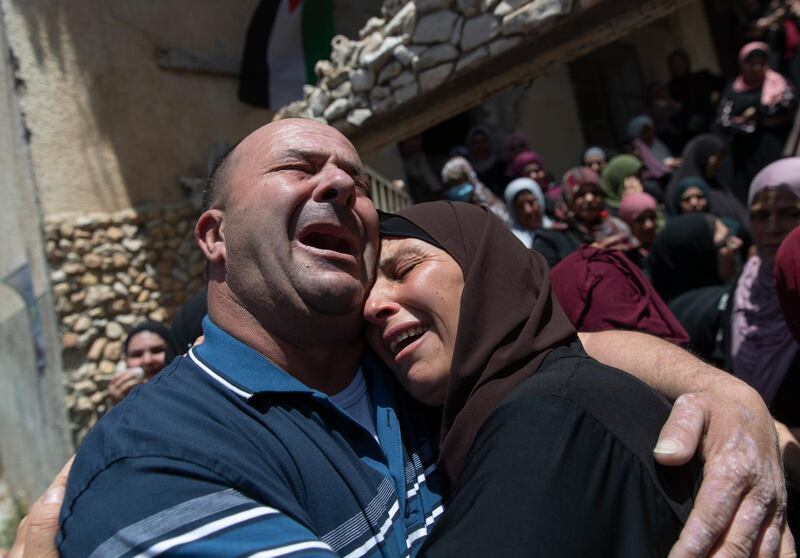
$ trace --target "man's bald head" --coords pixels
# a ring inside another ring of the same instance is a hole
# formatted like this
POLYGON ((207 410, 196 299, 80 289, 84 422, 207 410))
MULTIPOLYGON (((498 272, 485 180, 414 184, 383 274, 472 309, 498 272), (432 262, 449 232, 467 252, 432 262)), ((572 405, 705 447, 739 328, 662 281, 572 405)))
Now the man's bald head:
POLYGON ((233 169, 243 154, 255 148, 263 147, 263 141, 269 141, 269 137, 273 134, 288 127, 295 127, 324 129, 329 133, 341 136, 346 142, 351 143, 339 131, 328 125, 310 119, 294 118, 288 118, 271 122, 255 130, 232 147, 221 157, 217 161, 206 182, 202 195, 201 212, 213 207, 224 208, 224 203, 233 169))

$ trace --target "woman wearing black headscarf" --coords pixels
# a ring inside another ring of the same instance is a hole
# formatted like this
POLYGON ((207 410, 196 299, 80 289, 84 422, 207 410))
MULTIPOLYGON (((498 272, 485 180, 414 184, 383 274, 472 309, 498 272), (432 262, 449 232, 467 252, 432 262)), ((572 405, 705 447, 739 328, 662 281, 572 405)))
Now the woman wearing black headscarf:
POLYGON ((734 194, 728 185, 721 181, 718 175, 720 167, 727 151, 727 143, 719 137, 711 134, 702 134, 688 143, 682 154, 682 165, 673 175, 666 192, 665 198, 670 213, 675 214, 679 213, 679 208, 675 207, 676 189, 683 180, 690 177, 696 177, 704 180, 710 188, 710 195, 709 202, 718 217, 734 219, 745 225, 748 221, 748 213, 744 205, 734 194))
POLYGON ((534 551, 541 556, 665 556, 685 520, 695 478, 693 468, 666 471, 655 464, 650 451, 669 410, 666 402, 635 379, 588 358, 551 290, 548 267, 542 257, 521 245, 504 225, 480 207, 439 202, 413 206, 382 222, 383 243, 378 277, 365 306, 370 344, 395 373, 408 392, 428 405, 442 405, 439 467, 446 485, 447 508, 419 553, 426 556, 528 556, 534 551))
POLYGON ((721 365, 725 357, 724 347, 718 343, 720 331, 727 327, 726 317, 729 311, 726 304, 732 289, 731 281, 736 275, 738 268, 738 253, 742 246, 742 240, 733 235, 720 219, 708 214, 696 213, 681 215, 670 219, 656 240, 649 254, 649 261, 653 285, 686 330, 690 338, 690 345, 696 353, 721 365))

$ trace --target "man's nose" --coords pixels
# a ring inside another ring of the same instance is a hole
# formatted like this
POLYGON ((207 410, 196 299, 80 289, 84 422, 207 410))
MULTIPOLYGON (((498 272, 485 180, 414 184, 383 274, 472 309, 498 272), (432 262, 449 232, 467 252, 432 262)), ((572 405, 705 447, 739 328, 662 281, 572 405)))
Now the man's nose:
POLYGON ((314 201, 334 204, 350 208, 355 204, 355 182, 352 176, 342 169, 334 164, 329 163, 322 170, 319 175, 319 182, 314 192, 313 197, 314 201))

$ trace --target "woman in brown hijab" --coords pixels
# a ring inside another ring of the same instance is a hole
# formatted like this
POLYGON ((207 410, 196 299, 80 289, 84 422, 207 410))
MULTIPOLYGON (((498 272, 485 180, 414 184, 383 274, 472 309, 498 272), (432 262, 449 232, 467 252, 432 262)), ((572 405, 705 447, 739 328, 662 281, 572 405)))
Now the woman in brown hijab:
POLYGON ((501 222, 484 209, 464 204, 437 202, 413 206, 382 220, 383 243, 378 277, 365 306, 370 344, 412 396, 441 411, 439 464, 448 508, 423 545, 422 555, 443 556, 666 556, 687 516, 696 474, 694 466, 667 471, 654 462, 651 451, 670 408, 665 400, 632 377, 602 365, 585 355, 575 332, 552 293, 547 263, 536 252, 526 249, 501 222))

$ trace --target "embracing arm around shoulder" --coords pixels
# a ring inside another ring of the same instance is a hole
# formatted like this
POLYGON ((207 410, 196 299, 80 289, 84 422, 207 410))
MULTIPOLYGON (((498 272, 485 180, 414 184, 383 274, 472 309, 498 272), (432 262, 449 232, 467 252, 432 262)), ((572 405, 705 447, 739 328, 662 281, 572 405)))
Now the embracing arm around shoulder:
POLYGON ((695 506, 670 557, 696 557, 714 555, 735 557, 762 556, 795 557, 794 542, 785 522, 786 494, 782 463, 775 428, 768 410, 757 392, 736 378, 707 364, 681 348, 661 339, 639 332, 609 331, 578 334, 587 354, 604 364, 617 368, 639 378, 673 402, 673 409, 661 432, 654 454, 657 460, 664 465, 678 465, 687 462, 696 451, 704 459, 703 481, 695 500, 695 506))

